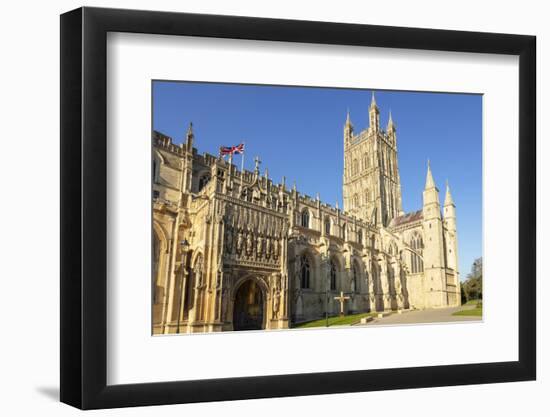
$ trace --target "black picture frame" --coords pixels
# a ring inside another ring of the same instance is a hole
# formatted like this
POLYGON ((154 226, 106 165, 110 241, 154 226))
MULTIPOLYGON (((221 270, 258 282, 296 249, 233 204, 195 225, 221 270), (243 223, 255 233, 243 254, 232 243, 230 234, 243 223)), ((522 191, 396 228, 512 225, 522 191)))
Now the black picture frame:
POLYGON ((531 36, 273 19, 96 8, 85 7, 61 15, 61 311, 61 401, 82 409, 89 409, 352 392, 534 380, 536 376, 536 74, 536 38, 531 36), (121 32, 329 44, 515 55, 519 57, 519 272, 519 361, 507 362, 264 376, 107 386, 107 311, 107 267, 107 122, 106 99, 107 95, 106 50, 108 32, 121 32))

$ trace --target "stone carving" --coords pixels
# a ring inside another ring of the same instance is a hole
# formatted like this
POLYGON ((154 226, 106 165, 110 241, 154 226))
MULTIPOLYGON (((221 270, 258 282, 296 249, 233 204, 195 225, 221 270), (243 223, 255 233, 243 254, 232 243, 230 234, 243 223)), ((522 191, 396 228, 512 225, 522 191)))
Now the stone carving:
POLYGON ((270 237, 267 237, 266 240, 266 251, 265 249, 266 258, 268 259, 270 258, 272 254, 271 255, 272 245, 272 241, 270 237))
POLYGON ((248 232, 247 236, 246 245, 246 253, 249 257, 252 253, 253 249, 253 236, 252 232, 248 232))
POLYGON ((228 226, 226 232, 226 252, 229 254, 231 254, 233 250, 233 228, 230 226, 228 226))
POLYGON ((203 277, 203 261, 202 256, 199 255, 195 263, 194 271, 195 279, 195 286, 198 290, 204 286, 203 277))
POLYGON ((237 253, 240 255, 242 253, 243 249, 244 239, 242 230, 240 230, 238 231, 237 242, 237 253))
POLYGON ((259 235, 257 239, 257 245, 256 250, 257 248, 257 258, 260 258, 263 254, 264 250, 264 246, 265 242, 264 237, 261 235, 259 235))

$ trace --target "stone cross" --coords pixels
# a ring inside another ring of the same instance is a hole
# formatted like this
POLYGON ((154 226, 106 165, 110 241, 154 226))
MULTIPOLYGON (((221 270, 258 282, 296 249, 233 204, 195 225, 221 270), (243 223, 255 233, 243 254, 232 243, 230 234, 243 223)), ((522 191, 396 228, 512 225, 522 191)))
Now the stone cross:
POLYGON ((340 293, 340 296, 336 297, 333 298, 338 301, 339 301, 340 305, 340 316, 344 316, 344 305, 345 301, 350 299, 350 297, 348 296, 344 296, 344 294, 342 290, 340 293))

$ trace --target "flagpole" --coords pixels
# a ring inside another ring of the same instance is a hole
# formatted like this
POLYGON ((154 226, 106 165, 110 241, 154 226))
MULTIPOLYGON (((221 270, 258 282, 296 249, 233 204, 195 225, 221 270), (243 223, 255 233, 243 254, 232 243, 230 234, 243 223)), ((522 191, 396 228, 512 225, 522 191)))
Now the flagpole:
POLYGON ((243 186, 244 168, 244 160, 245 152, 246 148, 244 140, 243 143, 243 151, 241 155, 241 190, 243 186))

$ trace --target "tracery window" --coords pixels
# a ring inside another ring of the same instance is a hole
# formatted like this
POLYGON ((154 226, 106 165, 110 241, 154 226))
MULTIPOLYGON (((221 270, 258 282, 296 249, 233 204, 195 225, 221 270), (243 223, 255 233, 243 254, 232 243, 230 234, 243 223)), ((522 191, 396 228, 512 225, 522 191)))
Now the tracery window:
POLYGON ((411 273, 420 273, 424 271, 423 265, 423 261, 421 257, 423 249, 423 243, 422 238, 417 232, 412 236, 410 244, 414 252, 411 252, 411 273))
POLYGON ((305 289, 310 288, 310 265, 308 257, 306 255, 302 255, 300 259, 300 276, 301 288, 305 289))
POLYGON ((331 222, 329 217, 328 216, 325 220, 325 225, 324 223, 325 229, 325 233, 326 235, 330 235, 331 231, 331 222))
POLYGON ((301 216, 301 226, 307 228, 309 228, 309 210, 306 208, 302 211, 301 216))
POLYGON ((330 263, 330 290, 335 291, 336 289, 336 279, 337 275, 336 266, 335 262, 331 260, 330 263))
POLYGON ((206 173, 208 174, 203 174, 199 179, 198 189, 199 193, 206 185, 210 180, 210 174, 206 173))
POLYGON ((359 275, 357 266, 354 262, 352 272, 351 291, 355 293, 356 292, 358 292, 358 275, 359 275))

